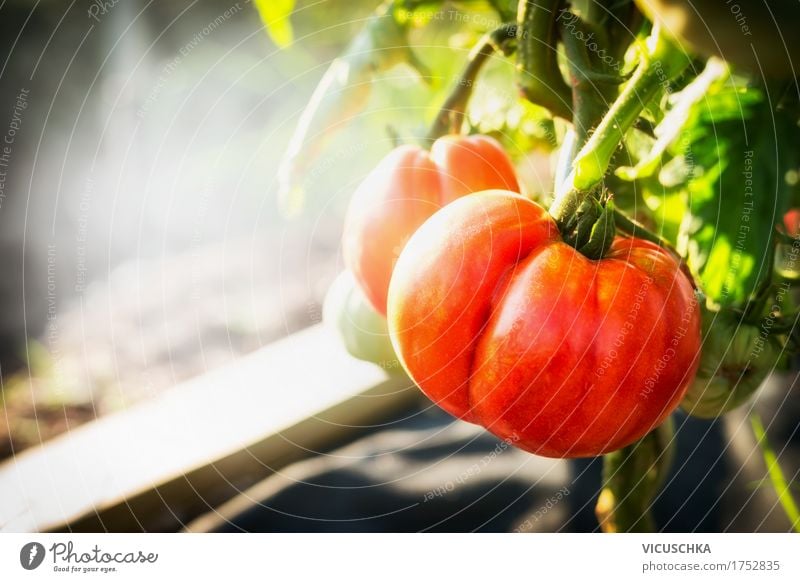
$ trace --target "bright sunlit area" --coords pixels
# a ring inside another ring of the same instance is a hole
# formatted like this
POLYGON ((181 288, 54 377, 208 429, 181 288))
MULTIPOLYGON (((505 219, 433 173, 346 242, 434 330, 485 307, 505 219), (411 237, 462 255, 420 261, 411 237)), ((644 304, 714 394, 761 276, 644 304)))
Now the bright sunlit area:
MULTIPOLYGON (((0 9, 0 304, 0 532, 211 532, 784 533, 800 531, 800 400, 798 393, 800 246, 800 93, 793 65, 800 54, 798 3, 631 0, 96 0, 73 2, 5 0, 0 9)), ((28 571, 42 562, 39 546, 27 546, 19 564, 28 571)), ((59 553, 42 541, 47 566, 59 566, 59 553)))

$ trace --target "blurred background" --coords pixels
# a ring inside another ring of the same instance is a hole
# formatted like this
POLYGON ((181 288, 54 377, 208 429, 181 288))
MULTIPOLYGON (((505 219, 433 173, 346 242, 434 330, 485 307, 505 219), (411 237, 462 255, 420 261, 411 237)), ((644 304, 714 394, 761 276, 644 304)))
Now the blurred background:
MULTIPOLYGON (((275 196, 277 167, 301 112, 328 65, 360 27, 360 20, 374 8, 370 2, 329 2, 328 10, 300 10, 294 21, 298 41, 290 50, 278 51, 251 3, 210 0, 167 2, 67 3, 8 1, 2 6, 3 50, 1 118, 10 124, 19 93, 27 94, 19 131, 15 135, 0 211, 0 245, 6 273, 0 288, 4 308, 0 326, 0 357, 6 414, 0 419, 0 458, 99 415, 124 407, 307 325, 335 271, 342 208, 350 185, 382 152, 363 147, 342 162, 321 168, 314 190, 326 206, 288 226, 280 222, 275 196)), ((348 136, 354 144, 361 132, 348 136)))
MULTIPOLYGON (((278 210, 278 168, 303 111, 326 70, 363 28, 380 3, 369 1, 298 2, 291 19, 295 41, 278 48, 252 3, 212 0, 63 3, 47 0, 34 4, 13 0, 2 5, 3 51, 1 117, 9 127, 20 110, 5 178, 0 217, 0 249, 7 273, 0 284, 4 312, 0 321, 0 358, 6 414, 0 420, 0 458, 87 420, 121 408, 317 321, 324 292, 341 267, 338 252, 343 210, 358 181, 397 141, 423 133, 477 36, 497 23, 498 15, 488 2, 467 2, 470 19, 453 17, 435 30, 422 20, 410 29, 426 50, 413 53, 418 68, 396 63, 407 55, 405 46, 374 52, 369 45, 394 32, 380 29, 353 42, 354 61, 348 81, 355 89, 331 88, 291 174, 306 197, 304 213, 287 222, 278 210)), ((540 134, 544 151, 552 147, 548 127, 528 126, 523 143, 503 126, 523 124, 520 110, 506 111, 516 98, 510 65, 499 60, 485 74, 496 86, 474 99, 485 132, 504 130, 518 155, 540 134)), ((529 183, 547 183, 550 164, 547 154, 527 165, 529 183)), ((463 15, 463 3, 442 9, 463 15)))
MULTIPOLYGON (((280 28, 268 30, 251 2, 222 0, 119 0, 72 2, 7 0, 0 5, 0 130, 8 145, 0 172, 0 259, 5 267, 0 286, 1 461, 91 420, 126 408, 319 321, 324 293, 342 267, 339 244, 343 213, 356 184, 393 145, 424 134, 477 37, 497 24, 514 2, 458 2, 440 9, 458 15, 469 5, 469 19, 453 15, 429 28, 424 17, 362 62, 378 36, 397 33, 377 25, 359 35, 380 3, 366 0, 299 0, 291 17, 292 36, 280 28), (306 107, 333 60, 349 54, 342 74, 348 86, 333 84, 292 166, 281 165, 306 107), (416 47, 411 64, 401 64, 409 43, 416 47)), ((593 530, 592 502, 599 482, 599 465, 537 459, 514 449, 454 496, 435 495, 426 506, 418 502, 497 449, 498 441, 423 405, 420 412, 338 455, 363 461, 356 467, 304 464, 289 470, 288 484, 268 486, 271 511, 231 510, 224 521, 204 524, 201 529, 296 530, 310 529, 593 530), (421 473, 425 479, 405 481, 407 488, 375 486, 421 473), (291 519, 300 506, 318 520, 291 519), (347 519, 359 513, 381 516, 368 522, 347 519), (312 488, 315 505, 298 481, 312 488), (414 509, 386 517, 415 502, 414 509), (403 456, 388 452, 408 448, 403 456)), ((682 507, 680 515, 663 513, 671 529, 786 528, 780 508, 752 494, 760 485, 723 456, 723 425, 682 419, 689 453, 700 457, 678 468, 674 492, 665 494, 664 509, 682 507), (685 505, 688 488, 699 504, 685 505), (752 514, 740 510, 754 503, 752 514)), ((510 63, 496 58, 481 76, 492 83, 477 88, 468 115, 475 128, 500 138, 517 163, 527 193, 545 195, 551 181, 552 153, 561 131, 532 106, 518 103, 510 63)), ((789 425, 784 436, 795 437, 796 425, 789 425)))

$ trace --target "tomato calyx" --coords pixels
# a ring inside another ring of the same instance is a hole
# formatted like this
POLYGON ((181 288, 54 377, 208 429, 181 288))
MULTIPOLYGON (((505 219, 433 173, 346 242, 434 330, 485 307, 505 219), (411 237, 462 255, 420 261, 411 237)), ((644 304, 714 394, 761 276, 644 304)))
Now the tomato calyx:
POLYGON ((599 200, 593 195, 586 196, 581 203, 575 213, 560 226, 563 240, 589 259, 596 260, 603 258, 613 242, 616 228, 614 204, 607 192, 603 192, 599 200))

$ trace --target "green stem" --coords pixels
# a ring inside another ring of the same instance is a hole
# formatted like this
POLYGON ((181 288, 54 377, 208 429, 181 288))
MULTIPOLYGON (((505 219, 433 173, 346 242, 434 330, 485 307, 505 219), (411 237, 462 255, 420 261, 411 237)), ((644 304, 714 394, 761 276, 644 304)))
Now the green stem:
POLYGON ((560 14, 561 0, 522 0, 519 5, 518 19, 519 29, 518 33, 519 43, 517 54, 517 64, 520 88, 525 97, 533 103, 549 109, 552 114, 568 120, 572 119, 571 102, 571 91, 564 79, 559 68, 557 59, 558 21, 560 14))
POLYGON ((590 259, 597 260, 603 258, 614 241, 616 228, 615 219, 615 209, 612 201, 608 200, 600 212, 598 219, 594 224, 587 243, 577 250, 590 259))
POLYGON ((780 503, 794 531, 800 533, 800 511, 789 490, 789 486, 778 462, 777 457, 767 441, 766 433, 761 419, 754 411, 750 416, 751 424, 756 439, 761 450, 770 480, 780 503))
POLYGON ((626 133, 630 129, 646 106, 658 93, 666 88, 669 81, 682 72, 689 65, 690 59, 659 33, 658 27, 655 27, 642 50, 641 61, 633 76, 613 104, 589 139, 576 156, 571 177, 566 180, 550 208, 550 212, 560 224, 574 213, 588 193, 602 181, 613 155, 626 133))
POLYGON ((769 330, 768 335, 784 335, 789 333, 796 329, 798 324, 798 320, 800 320, 800 312, 795 312, 776 318, 775 317, 775 322, 769 330))
POLYGON ((616 90, 613 80, 618 83, 622 80, 612 79, 612 83, 597 78, 604 73, 596 70, 596 66, 589 54, 584 39, 595 38, 595 43, 602 43, 601 36, 576 14, 569 13, 569 19, 561 21, 561 36, 564 46, 570 75, 573 116, 572 122, 578 145, 583 146, 588 139, 591 129, 600 122, 616 90))
POLYGON ((467 63, 454 88, 440 109, 427 136, 431 142, 448 133, 458 133, 463 123, 467 105, 476 83, 477 76, 484 65, 496 51, 503 51, 508 42, 516 37, 517 23, 506 23, 490 33, 486 34, 470 53, 467 63))
POLYGON ((663 424, 635 443, 603 456, 603 488, 597 502, 596 513, 602 530, 607 533, 626 532, 651 532, 655 530, 655 524, 650 510, 656 494, 660 488, 669 470, 673 455, 672 446, 673 432, 671 419, 667 419, 663 424))
POLYGON ((668 88, 668 83, 689 65, 690 59, 659 33, 656 27, 648 41, 648 50, 643 51, 642 61, 632 77, 575 160, 573 186, 577 190, 588 190, 601 181, 620 142, 644 109, 660 92, 668 88))
POLYGON ((632 0, 616 0, 607 6, 604 18, 607 30, 608 40, 614 60, 621 63, 634 34, 635 36, 646 21, 632 0))
POLYGON ((618 210, 615 210, 615 221, 617 228, 623 232, 632 236, 652 242, 668 250, 676 256, 680 256, 677 251, 670 242, 649 230, 645 226, 629 217, 618 210))
POLYGON ((586 19, 590 22, 594 23, 598 23, 602 21, 606 16, 606 12, 600 4, 598 0, 589 0, 586 5, 586 19))

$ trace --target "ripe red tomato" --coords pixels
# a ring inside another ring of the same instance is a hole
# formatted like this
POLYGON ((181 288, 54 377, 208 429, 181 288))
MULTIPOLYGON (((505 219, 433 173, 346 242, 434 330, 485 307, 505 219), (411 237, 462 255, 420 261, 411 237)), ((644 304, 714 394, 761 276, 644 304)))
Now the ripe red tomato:
POLYGON ((389 291, 388 316, 390 335, 404 368, 427 395, 451 414, 480 425, 529 452, 552 457, 595 456, 627 446, 655 428, 676 408, 696 373, 700 343, 700 315, 692 284, 670 253, 642 239, 617 237, 604 259, 592 261, 561 241, 555 223, 543 207, 511 192, 489 191, 465 197, 440 210, 414 234, 397 263, 389 291))
POLYGON ((444 205, 469 193, 495 188, 520 191, 511 161, 495 140, 485 136, 452 136, 438 138, 429 152, 417 146, 401 146, 389 153, 367 177, 354 194, 346 217, 343 240, 345 264, 355 277, 371 304, 382 314, 386 315, 386 298, 394 264, 407 241, 422 223, 444 205))

